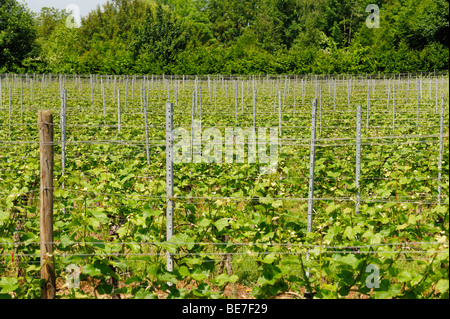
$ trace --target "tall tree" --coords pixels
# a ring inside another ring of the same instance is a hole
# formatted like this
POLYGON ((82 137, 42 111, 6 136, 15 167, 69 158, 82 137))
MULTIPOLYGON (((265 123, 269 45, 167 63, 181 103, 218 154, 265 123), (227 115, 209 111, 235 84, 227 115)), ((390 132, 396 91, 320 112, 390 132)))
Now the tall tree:
POLYGON ((65 20, 61 20, 56 25, 54 29, 42 44, 41 49, 41 53, 42 59, 47 63, 50 72, 59 73, 75 73, 79 72, 78 66, 80 62, 80 42, 79 30, 76 28, 68 28, 66 25, 65 20))
POLYGON ((210 20, 213 24, 214 36, 222 43, 226 44, 231 42, 235 42, 238 37, 243 34, 244 30, 254 21, 256 9, 259 1, 255 0, 210 0, 207 5, 206 9, 209 15, 210 20))
POLYGON ((94 40, 102 39, 106 41, 116 38, 119 38, 121 42, 130 42, 130 38, 132 30, 135 25, 139 25, 143 24, 145 11, 149 4, 147 1, 141 0, 111 0, 113 1, 108 1, 101 7, 100 5, 86 17, 82 19, 82 26, 80 29, 81 37, 85 40, 83 44, 83 49, 88 50, 94 40))
POLYGON ((134 28, 133 35, 133 39, 134 51, 136 56, 148 55, 165 65, 174 62, 177 54, 185 49, 189 40, 189 32, 180 20, 175 15, 162 5, 158 4, 154 13, 149 6, 147 8, 144 23, 140 26, 134 28))
POLYGON ((0 70, 13 71, 21 67, 23 60, 32 56, 35 45, 36 33, 35 24, 31 12, 24 5, 19 3, 15 0, 0 0, 0 70))
POLYGON ((192 31, 195 35, 192 39, 196 45, 203 45, 215 42, 213 31, 213 25, 208 14, 208 5, 211 0, 159 0, 161 4, 165 5, 169 10, 186 24, 190 25, 192 31))
POLYGON ((43 7, 36 17, 36 24, 37 36, 45 39, 49 37, 55 29, 57 27, 58 23, 65 19, 69 15, 65 10, 61 10, 51 7, 43 7))

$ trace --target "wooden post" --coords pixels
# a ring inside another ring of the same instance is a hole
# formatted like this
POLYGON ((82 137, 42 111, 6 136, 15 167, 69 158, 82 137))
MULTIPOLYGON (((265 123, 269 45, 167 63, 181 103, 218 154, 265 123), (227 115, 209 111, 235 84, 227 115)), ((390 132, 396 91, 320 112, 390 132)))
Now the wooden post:
POLYGON ((44 111, 40 110, 38 114, 39 137, 40 143, 40 178, 41 182, 40 187, 40 254, 41 276, 44 281, 41 291, 41 299, 54 299, 56 290, 55 277, 55 272, 54 259, 52 255, 53 251, 53 160, 53 119, 51 111, 44 111))

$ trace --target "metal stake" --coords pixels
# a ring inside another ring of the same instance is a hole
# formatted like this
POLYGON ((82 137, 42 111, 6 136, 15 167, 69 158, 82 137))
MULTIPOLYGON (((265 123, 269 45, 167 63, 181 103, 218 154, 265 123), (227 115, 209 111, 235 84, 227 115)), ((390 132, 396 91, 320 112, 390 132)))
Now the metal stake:
POLYGON ((356 141, 356 187, 357 191, 356 196, 356 205, 355 210, 356 214, 359 214, 360 198, 360 183, 359 185, 360 180, 361 152, 361 107, 359 104, 357 107, 357 120, 356 141))
MULTIPOLYGON (((310 157, 310 163, 309 184, 308 207, 307 232, 312 232, 313 208, 313 202, 314 180, 315 154, 316 127, 317 107, 317 99, 313 99, 312 116, 311 134, 310 157)), ((310 268, 308 267, 305 275, 309 278, 310 274, 310 268)), ((306 255, 306 260, 309 260, 309 251, 306 255)), ((307 294, 310 294, 310 292, 306 291, 307 294)))
MULTIPOLYGON (((173 194, 173 103, 166 103, 166 185, 167 199, 166 222, 166 240, 169 241, 173 235, 173 223, 174 201, 172 200, 173 194)), ((167 251, 167 271, 172 272, 174 268, 174 262, 173 255, 167 251)), ((172 282, 167 284, 171 286, 172 282)))
POLYGON ((308 212, 307 233, 312 231, 313 207, 313 203, 314 181, 315 155, 315 151, 316 129, 317 105, 317 99, 313 99, 312 116, 311 133, 310 156, 310 163, 309 184, 308 207, 308 212))
POLYGON ((119 89, 117 93, 118 103, 118 132, 122 131, 121 130, 121 110, 120 101, 121 103, 120 98, 120 91, 119 89))
MULTIPOLYGON (((440 123, 440 138, 439 151, 438 170, 439 168, 438 177, 438 182, 440 182, 442 173, 442 167, 443 147, 443 130, 444 110, 444 94, 442 94, 441 102, 440 123)), ((438 204, 441 204, 441 187, 442 186, 438 185, 438 204)))
POLYGON ((146 145, 146 152, 147 162, 149 166, 150 164, 149 151, 149 134, 148 127, 147 108, 148 102, 147 98, 147 94, 144 94, 144 113, 145 127, 146 145))

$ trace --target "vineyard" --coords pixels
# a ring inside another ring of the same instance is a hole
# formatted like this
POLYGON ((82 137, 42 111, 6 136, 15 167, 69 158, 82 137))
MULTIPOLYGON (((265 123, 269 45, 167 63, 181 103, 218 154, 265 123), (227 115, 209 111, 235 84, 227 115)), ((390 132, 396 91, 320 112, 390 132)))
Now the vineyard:
POLYGON ((52 262, 55 270, 56 298, 398 298, 448 298, 449 282, 449 192, 449 91, 448 74, 251 76, 144 76, 0 75, 0 298, 40 299, 43 284, 40 227, 40 153, 38 110, 51 110, 53 133, 53 221, 52 262), (195 126, 200 124, 200 134, 209 129, 224 137, 228 128, 254 129, 276 128, 276 168, 271 171, 261 170, 268 164, 249 160, 250 149, 255 145, 247 135, 244 156, 233 155, 221 154, 212 162, 201 156, 210 140, 197 141, 194 136, 195 126), (184 128, 191 135, 190 161, 170 163, 166 155, 180 140, 167 138, 168 129, 184 128))

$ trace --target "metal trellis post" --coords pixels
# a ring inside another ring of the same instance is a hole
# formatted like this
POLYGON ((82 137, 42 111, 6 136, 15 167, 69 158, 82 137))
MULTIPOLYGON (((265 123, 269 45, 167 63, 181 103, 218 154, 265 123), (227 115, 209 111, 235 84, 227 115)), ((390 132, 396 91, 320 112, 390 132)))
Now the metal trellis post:
MULTIPOLYGON (((61 175, 64 176, 65 174, 65 162, 66 158, 65 154, 66 138, 66 102, 67 90, 63 89, 61 93, 61 109, 60 113, 61 131, 61 175)), ((62 182, 61 188, 64 189, 65 185, 64 180, 62 182)), ((64 206, 62 210, 64 215, 66 211, 64 206)))
POLYGON ((395 129, 395 84, 393 87, 393 104, 392 108, 393 106, 392 113, 392 129, 394 133, 395 129))
POLYGON ((147 95, 145 92, 144 97, 144 115, 145 127, 146 145, 146 150, 147 164, 150 165, 149 148, 149 138, 148 123, 147 112, 147 108, 148 102, 147 95))
POLYGON ((366 123, 366 134, 368 134, 369 128, 369 122, 370 106, 370 86, 368 81, 367 101, 367 106, 366 123))
POLYGON ((356 141, 356 193, 356 206, 355 210, 356 214, 359 214, 360 198, 360 179, 361 157, 361 107, 359 104, 357 107, 357 120, 356 141))
MULTIPOLYGON (((442 94, 441 104, 440 121, 440 138, 439 151, 438 170, 439 168, 438 177, 438 182, 440 182, 442 173, 442 167, 443 147, 443 130, 444 110, 444 94, 442 94)), ((441 204, 441 188, 439 184, 438 187, 438 204, 441 204)))
POLYGON ((120 103, 121 105, 120 95, 120 91, 119 89, 117 93, 118 103, 118 132, 122 131, 121 130, 121 107, 120 103))
POLYGON ((309 183, 308 206, 308 212, 307 231, 310 232, 312 231, 313 207, 314 178, 315 158, 315 151, 316 129, 317 105, 317 99, 313 99, 312 115, 311 134, 310 157, 310 164, 309 183))
POLYGON ((279 126, 279 135, 281 138, 282 134, 282 108, 281 93, 279 90, 279 97, 278 110, 279 126))
POLYGON ((20 110, 22 121, 23 119, 23 80, 21 76, 21 78, 20 99, 20 110))
POLYGON ((419 80, 417 80, 417 100, 416 117, 416 127, 418 127, 419 123, 419 113, 420 99, 419 82, 419 80))
MULTIPOLYGON (((310 164, 309 183, 308 206, 307 233, 312 232, 313 208, 313 202, 314 180, 315 156, 315 151, 316 129, 317 105, 317 99, 313 99, 312 115, 311 134, 310 157, 310 164)), ((309 278, 310 274, 310 268, 308 267, 305 275, 309 278)), ((306 255, 306 260, 309 260, 309 251, 306 255)), ((308 295, 312 292, 305 291, 308 295)))
POLYGON ((11 110, 12 112, 11 107, 11 84, 9 87, 9 121, 8 119, 9 127, 9 135, 11 131, 11 110))
MULTIPOLYGON (((168 242, 173 235, 173 223, 174 201, 172 200, 173 194, 173 103, 166 103, 166 186, 167 198, 166 221, 166 238, 168 242)), ((174 264, 173 255, 169 252, 167 252, 167 271, 172 272, 174 268, 174 264)), ((170 283, 167 284, 171 285, 170 283)))

